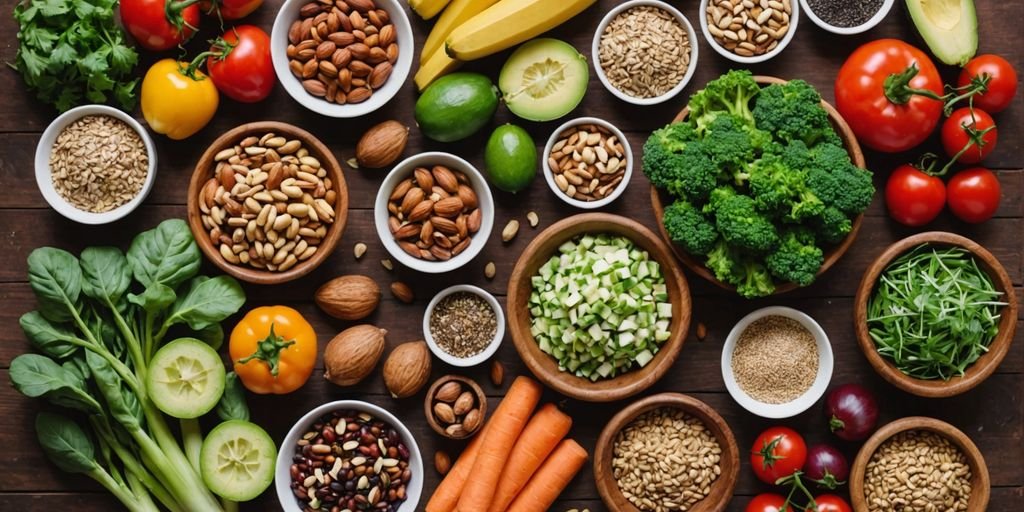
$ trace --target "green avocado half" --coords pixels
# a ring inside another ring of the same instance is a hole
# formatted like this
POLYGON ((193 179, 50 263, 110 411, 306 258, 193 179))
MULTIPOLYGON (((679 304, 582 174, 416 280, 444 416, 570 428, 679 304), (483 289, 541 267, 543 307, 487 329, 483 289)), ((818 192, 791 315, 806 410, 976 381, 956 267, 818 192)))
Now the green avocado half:
POLYGON ((977 17, 973 0, 906 0, 908 11, 918 31, 936 58, 948 65, 964 65, 976 54, 978 46, 978 36, 977 17))

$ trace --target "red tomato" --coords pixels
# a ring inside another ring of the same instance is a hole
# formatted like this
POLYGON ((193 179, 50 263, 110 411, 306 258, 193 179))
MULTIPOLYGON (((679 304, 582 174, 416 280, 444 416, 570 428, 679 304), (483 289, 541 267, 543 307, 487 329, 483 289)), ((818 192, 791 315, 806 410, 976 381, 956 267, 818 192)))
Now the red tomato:
POLYGON ((943 95, 943 83, 934 64, 922 51, 904 42, 893 39, 882 39, 865 44, 853 52, 840 69, 835 85, 836 107, 861 142, 873 149, 884 152, 899 152, 913 148, 925 140, 936 127, 943 109, 943 102, 925 95, 939 96, 943 95))
POLYGON ((751 465, 757 477, 764 482, 774 484, 781 478, 789 476, 802 469, 806 461, 807 453, 807 447, 802 437, 792 429, 785 427, 772 427, 761 433, 755 440, 751 452, 751 465))
POLYGON ((182 44, 191 37, 199 25, 200 13, 196 0, 120 0, 120 10, 122 23, 135 40, 144 48, 155 51, 167 50, 182 44))
POLYGON ((916 227, 929 223, 941 212, 946 200, 946 187, 940 178, 929 175, 910 165, 902 165, 892 172, 887 181, 885 193, 886 205, 890 215, 893 219, 907 226, 916 227))
POLYGON ((207 69, 217 89, 232 99, 242 102, 257 102, 267 97, 271 91, 275 82, 275 74, 271 58, 269 36, 260 28, 250 25, 241 25, 228 30, 220 40, 215 41, 210 50, 212 54, 207 60, 207 69))
POLYGON ((941 131, 941 140, 946 153, 951 157, 955 157, 958 162, 966 164, 975 164, 987 157, 995 148, 997 142, 998 134, 995 122, 989 114, 978 108, 970 108, 966 107, 955 110, 944 122, 941 131))
POLYGON ((208 14, 215 15, 218 10, 223 20, 236 20, 244 17, 250 14, 262 4, 264 0, 202 0, 200 4, 202 11, 208 14))
POLYGON ((958 87, 969 86, 974 78, 982 80, 984 75, 988 75, 986 92, 973 97, 973 105, 992 113, 1000 112, 1008 107, 1015 97, 1018 85, 1018 76, 1010 63, 1001 57, 990 54, 984 54, 974 58, 965 65, 959 76, 958 87))
POLYGON ((781 495, 772 493, 764 493, 754 497, 745 508, 745 512, 787 512, 791 509, 789 507, 783 508, 785 501, 785 497, 781 495))
MULTIPOLYGON (((838 496, 830 494, 821 495, 814 498, 817 505, 817 512, 852 512, 851 506, 842 498, 838 496)), ((814 512, 814 508, 808 508, 806 512, 814 512)))
POLYGON ((951 211, 960 219, 969 223, 979 223, 990 219, 995 213, 999 206, 1001 195, 1001 188, 997 177, 988 169, 977 167, 960 171, 949 180, 948 187, 948 204, 951 211))

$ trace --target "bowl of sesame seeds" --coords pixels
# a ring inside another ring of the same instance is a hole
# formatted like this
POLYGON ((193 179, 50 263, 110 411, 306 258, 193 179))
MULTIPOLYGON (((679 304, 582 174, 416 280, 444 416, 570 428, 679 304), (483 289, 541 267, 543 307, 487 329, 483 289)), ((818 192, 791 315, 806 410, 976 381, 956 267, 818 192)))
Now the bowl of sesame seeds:
POLYGON ((455 285, 438 292, 428 305, 423 320, 423 330, 426 343, 432 352, 443 361, 453 366, 464 367, 474 366, 485 361, 495 353, 503 340, 505 332, 505 318, 500 305, 495 297, 481 288, 469 285, 455 285))
POLYGON ((876 26, 887 16, 894 4, 895 0, 800 0, 801 6, 804 12, 813 23, 826 31, 842 35, 860 34, 876 26))

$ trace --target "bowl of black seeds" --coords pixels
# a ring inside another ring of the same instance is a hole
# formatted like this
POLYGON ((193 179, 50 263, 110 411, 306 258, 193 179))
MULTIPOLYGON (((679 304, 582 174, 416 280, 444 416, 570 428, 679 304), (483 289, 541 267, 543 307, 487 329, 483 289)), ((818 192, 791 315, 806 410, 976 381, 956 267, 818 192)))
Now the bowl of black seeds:
POLYGON ((814 24, 829 32, 844 35, 858 34, 869 30, 877 25, 887 16, 896 0, 800 0, 801 6, 804 13, 814 24))

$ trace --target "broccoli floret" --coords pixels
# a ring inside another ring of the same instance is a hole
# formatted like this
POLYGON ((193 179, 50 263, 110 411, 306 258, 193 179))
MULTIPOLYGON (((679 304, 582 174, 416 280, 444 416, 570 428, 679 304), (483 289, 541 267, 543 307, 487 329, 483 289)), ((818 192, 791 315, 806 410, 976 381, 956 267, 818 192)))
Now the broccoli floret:
POLYGON ((680 244, 689 254, 704 255, 712 250, 718 238, 718 233, 714 223, 705 216, 702 212, 687 201, 679 199, 665 209, 662 220, 664 226, 673 242, 680 244))
POLYGON ((857 215, 867 209, 871 202, 875 191, 871 172, 857 167, 852 162, 845 149, 837 145, 823 143, 813 148, 810 153, 812 164, 808 172, 807 185, 825 203, 838 209, 848 215, 857 215))
POLYGON ((814 220, 815 230, 819 239, 827 243, 834 244, 841 242, 852 230, 852 222, 848 216, 843 212, 834 207, 828 206, 823 211, 821 215, 814 220))
POLYGON ((693 95, 688 103, 689 111, 689 124, 701 132, 706 126, 712 122, 718 113, 726 113, 737 116, 745 125, 754 126, 754 117, 751 110, 750 102, 761 90, 750 72, 746 70, 733 70, 707 84, 704 89, 693 95))
POLYGON ((808 228, 798 227, 786 231, 782 234, 780 243, 777 249, 766 256, 765 261, 766 266, 773 276, 781 280, 797 283, 801 286, 806 286, 812 283, 824 260, 823 251, 815 245, 815 239, 813 234, 808 228))
POLYGON ((715 276, 720 281, 731 284, 736 284, 738 281, 737 277, 741 268, 740 258, 738 251, 723 240, 719 239, 715 244, 712 250, 708 252, 705 265, 715 276))
POLYGON ((773 84, 763 88, 757 98, 752 112, 756 126, 774 134, 779 141, 800 140, 810 147, 822 141, 833 141, 838 139, 826 112, 821 106, 821 97, 811 85, 802 80, 792 80, 784 84, 773 84))
POLYGON ((656 187, 667 189, 673 196, 684 197, 695 202, 703 202, 715 186, 719 170, 713 163, 704 148, 703 143, 697 140, 692 128, 684 123, 674 123, 652 133, 644 145, 643 160, 643 171, 656 187))
POLYGON ((739 250, 720 239, 709 253, 705 264, 715 275, 718 280, 736 286, 738 294, 747 298, 755 298, 769 295, 774 292, 775 287, 769 272, 761 263, 753 259, 741 256, 739 250))
POLYGON ((725 199, 738 195, 738 192, 730 185, 724 185, 716 188, 709 195, 708 201, 703 208, 703 213, 708 214, 714 213, 725 199))
POLYGON ((751 166, 749 182, 751 194, 758 210, 779 218, 787 222, 798 223, 821 214, 825 204, 807 187, 805 181, 806 173, 788 166, 778 156, 766 156, 751 166))
POLYGON ((802 141, 795 139, 784 143, 776 142, 766 145, 763 152, 763 156, 774 156, 781 160, 787 167, 797 170, 805 170, 810 168, 812 164, 812 160, 809 149, 802 141))
POLYGON ((703 140, 705 148, 711 159, 722 171, 722 178, 726 180, 732 180, 738 185, 742 185, 748 177, 748 165, 756 159, 758 153, 762 148, 771 143, 771 135, 767 133, 747 125, 733 115, 723 114, 715 117, 708 127, 703 140))
POLYGON ((776 290, 771 275, 764 265, 759 262, 753 260, 747 259, 742 264, 741 276, 736 284, 737 292, 742 296, 749 299, 767 296, 771 295, 776 290))
POLYGON ((719 232, 726 241, 741 248, 756 251, 768 251, 774 248, 779 241, 776 228, 769 218, 756 210, 754 200, 748 196, 736 195, 722 200, 715 210, 716 225, 719 232))

